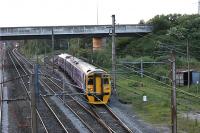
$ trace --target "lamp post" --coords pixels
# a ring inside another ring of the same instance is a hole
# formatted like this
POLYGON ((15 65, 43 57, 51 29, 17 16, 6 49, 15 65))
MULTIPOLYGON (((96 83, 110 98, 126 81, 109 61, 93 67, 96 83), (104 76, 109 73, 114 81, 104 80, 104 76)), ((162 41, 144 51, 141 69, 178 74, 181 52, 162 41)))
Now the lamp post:
POLYGON ((115 40, 115 15, 112 15, 112 69, 113 83, 113 87, 116 92, 117 92, 116 89, 116 55, 115 40))

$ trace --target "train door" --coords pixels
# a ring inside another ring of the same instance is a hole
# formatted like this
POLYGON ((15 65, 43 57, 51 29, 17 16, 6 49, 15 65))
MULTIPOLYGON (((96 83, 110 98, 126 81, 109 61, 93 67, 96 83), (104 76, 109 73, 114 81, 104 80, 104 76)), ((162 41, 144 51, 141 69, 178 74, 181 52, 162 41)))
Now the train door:
POLYGON ((102 86, 102 82, 101 75, 95 75, 95 85, 94 83, 95 87, 95 91, 96 95, 95 94, 96 98, 95 96, 96 101, 102 101, 103 100, 102 89, 103 89, 102 86))
POLYGON ((87 88, 89 93, 94 93, 94 85, 93 76, 89 76, 88 79, 87 88))
POLYGON ((102 88, 101 81, 101 77, 100 76, 96 76, 95 80, 96 78, 96 94, 98 95, 102 93, 102 88))

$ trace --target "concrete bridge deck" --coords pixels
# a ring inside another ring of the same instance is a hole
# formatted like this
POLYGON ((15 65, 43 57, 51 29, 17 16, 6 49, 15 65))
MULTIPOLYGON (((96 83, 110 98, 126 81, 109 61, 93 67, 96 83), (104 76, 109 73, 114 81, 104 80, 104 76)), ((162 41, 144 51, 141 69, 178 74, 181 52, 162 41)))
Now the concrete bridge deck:
MULTIPOLYGON (((94 37, 104 37, 109 36, 109 34, 111 31, 111 25, 82 25, 80 26, 58 26, 30 27, 0 27, 0 40, 8 40, 27 39, 31 39, 40 38, 38 39, 46 38, 50 38, 52 34, 52 29, 56 38, 78 37, 89 37, 87 36, 94 37)), ((117 36, 130 36, 136 33, 138 33, 142 34, 152 32, 153 26, 149 25, 139 25, 135 24, 135 25, 130 24, 126 25, 125 24, 123 25, 116 25, 116 32, 117 36)))

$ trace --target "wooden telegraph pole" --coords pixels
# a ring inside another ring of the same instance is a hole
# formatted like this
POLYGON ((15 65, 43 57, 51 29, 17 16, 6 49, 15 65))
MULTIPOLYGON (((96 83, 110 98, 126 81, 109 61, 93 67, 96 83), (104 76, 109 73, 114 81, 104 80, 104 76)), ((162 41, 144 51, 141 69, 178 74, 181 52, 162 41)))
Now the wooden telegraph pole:
POLYGON ((189 40, 187 38, 187 59, 188 73, 188 88, 190 88, 190 70, 189 57, 189 40))
POLYGON ((174 49, 171 53, 171 67, 172 79, 172 83, 171 98, 171 111, 172 127, 172 133, 177 133, 177 114, 176 99, 176 67, 175 60, 176 62, 175 55, 174 49))

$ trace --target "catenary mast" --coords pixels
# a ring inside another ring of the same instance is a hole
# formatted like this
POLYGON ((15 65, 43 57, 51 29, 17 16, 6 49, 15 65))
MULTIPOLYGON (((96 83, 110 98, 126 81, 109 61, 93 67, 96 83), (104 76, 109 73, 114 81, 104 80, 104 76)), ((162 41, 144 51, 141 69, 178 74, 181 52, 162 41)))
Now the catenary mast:
POLYGON ((200 16, 200 0, 198 2, 198 13, 200 16))

